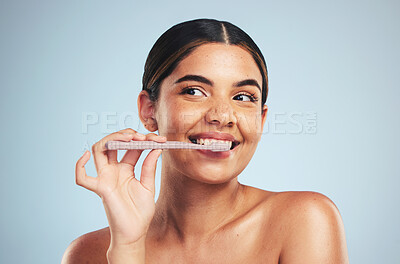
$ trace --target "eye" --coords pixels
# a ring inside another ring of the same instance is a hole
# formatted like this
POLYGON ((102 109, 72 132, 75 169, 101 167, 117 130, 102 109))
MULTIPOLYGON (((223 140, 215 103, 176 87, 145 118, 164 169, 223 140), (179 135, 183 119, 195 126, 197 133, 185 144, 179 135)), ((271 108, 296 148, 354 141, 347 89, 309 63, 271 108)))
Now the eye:
POLYGON ((240 94, 239 94, 233 97, 234 100, 250 102, 254 102, 258 101, 258 98, 253 95, 255 94, 250 94, 242 93, 240 94))
POLYGON ((196 88, 189 87, 182 90, 181 94, 185 94, 195 96, 202 96, 205 94, 202 91, 196 88))

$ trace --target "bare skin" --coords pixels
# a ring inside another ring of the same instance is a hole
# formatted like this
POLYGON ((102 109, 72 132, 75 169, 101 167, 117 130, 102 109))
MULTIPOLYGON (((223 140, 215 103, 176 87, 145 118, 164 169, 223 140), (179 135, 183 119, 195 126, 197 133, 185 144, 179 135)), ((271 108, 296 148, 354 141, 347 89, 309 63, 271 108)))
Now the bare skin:
POLYGON ((102 198, 110 226, 82 236, 71 243, 63 257, 63 263, 189 263, 278 263, 283 264, 312 263, 348 263, 347 252, 343 226, 338 210, 328 198, 318 193, 306 192, 269 192, 240 184, 237 178, 247 165, 254 153, 261 136, 266 117, 267 109, 257 98, 261 98, 261 74, 250 54, 240 47, 221 44, 206 44, 199 47, 181 62, 171 75, 166 78, 161 85, 160 98, 157 103, 151 102, 147 93, 142 91, 138 99, 139 115, 146 128, 151 132, 159 131, 159 136, 154 134, 139 135, 131 129, 110 135, 95 145, 93 151, 98 177, 92 179, 84 173, 84 166, 90 157, 86 153, 77 164, 77 183, 96 193, 102 198), (116 163, 116 152, 110 153, 104 152, 104 143, 109 140, 152 140, 162 142, 167 139, 188 142, 198 138, 216 138, 221 137, 233 138, 239 144, 227 154, 219 154, 197 151, 163 151, 161 191, 156 204, 151 199, 154 194, 154 177, 156 160, 159 153, 152 151, 143 163, 140 181, 136 180, 133 170, 140 153, 133 151, 127 153, 120 163, 116 163))
MULTIPOLYGON (((204 238, 183 243, 172 235, 163 237, 163 233, 156 234, 157 227, 146 237, 146 263, 263 263, 267 264, 302 263, 306 255, 312 255, 316 260, 325 259, 325 262, 306 262, 310 263, 348 263, 344 232, 339 213, 332 202, 321 194, 309 192, 293 192, 273 193, 242 185, 243 191, 247 196, 246 202, 242 209, 243 213, 230 221, 208 239, 204 238), (307 221, 315 221, 314 226, 308 227, 307 221), (321 218, 326 221, 318 223, 315 219, 321 218), (310 228, 318 230, 315 234, 310 228), (296 231, 304 229, 301 233, 296 231)), ((63 258, 72 260, 64 263, 107 263, 106 253, 110 244, 110 232, 109 227, 84 235, 72 242, 70 246, 70 251, 63 258)), ((157 225, 157 221, 153 220, 152 225, 157 225)), ((198 221, 201 226, 202 221, 198 221)))

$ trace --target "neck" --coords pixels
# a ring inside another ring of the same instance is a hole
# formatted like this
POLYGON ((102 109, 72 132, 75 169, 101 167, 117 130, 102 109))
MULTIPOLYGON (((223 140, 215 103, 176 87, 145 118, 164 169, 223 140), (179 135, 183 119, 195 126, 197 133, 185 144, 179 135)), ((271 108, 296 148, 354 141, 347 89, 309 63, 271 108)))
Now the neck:
POLYGON ((192 240, 209 239, 222 227, 233 219, 239 212, 243 186, 237 181, 237 177, 228 182, 220 184, 209 184, 200 182, 183 175, 177 171, 163 166, 162 170, 161 189, 159 197, 156 204, 156 210, 153 222, 159 236, 167 237, 171 235, 183 242, 192 240))

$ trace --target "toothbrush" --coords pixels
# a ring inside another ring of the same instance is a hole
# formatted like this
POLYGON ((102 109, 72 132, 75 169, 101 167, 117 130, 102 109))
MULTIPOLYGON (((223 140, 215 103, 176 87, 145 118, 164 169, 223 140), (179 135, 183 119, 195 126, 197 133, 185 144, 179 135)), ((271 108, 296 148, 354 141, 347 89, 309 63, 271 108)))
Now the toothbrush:
POLYGON ((175 141, 168 141, 164 143, 160 143, 152 141, 132 141, 128 142, 118 141, 108 141, 105 146, 109 150, 130 150, 135 149, 139 150, 150 149, 189 149, 210 150, 216 152, 228 151, 230 148, 229 143, 219 142, 214 142, 208 145, 201 145, 192 143, 175 141))

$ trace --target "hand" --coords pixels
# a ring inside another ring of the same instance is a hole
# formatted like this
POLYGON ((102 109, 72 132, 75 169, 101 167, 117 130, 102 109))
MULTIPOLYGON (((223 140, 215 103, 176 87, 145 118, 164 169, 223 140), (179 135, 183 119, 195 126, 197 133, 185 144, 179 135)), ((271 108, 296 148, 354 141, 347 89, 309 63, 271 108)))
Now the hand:
POLYGON ((108 135, 95 144, 92 148, 95 164, 98 176, 94 177, 87 176, 84 166, 90 158, 90 152, 86 151, 76 164, 76 183, 81 186, 98 194, 101 198, 103 202, 108 220, 111 234, 111 244, 114 246, 126 246, 133 245, 146 236, 149 225, 154 215, 155 207, 155 174, 157 160, 162 150, 153 150, 148 154, 143 163, 141 172, 140 181, 135 178, 134 169, 137 162, 143 150, 128 150, 119 163, 117 159, 117 150, 106 150, 105 143, 110 140, 129 141, 133 140, 138 141, 150 140, 162 143, 167 139, 152 133, 145 135, 138 133, 130 128, 108 135))

